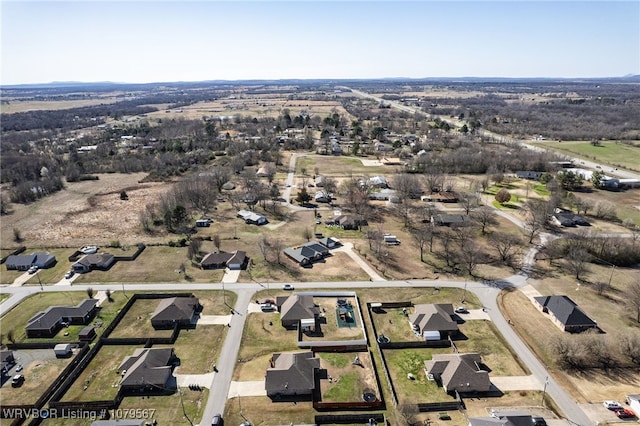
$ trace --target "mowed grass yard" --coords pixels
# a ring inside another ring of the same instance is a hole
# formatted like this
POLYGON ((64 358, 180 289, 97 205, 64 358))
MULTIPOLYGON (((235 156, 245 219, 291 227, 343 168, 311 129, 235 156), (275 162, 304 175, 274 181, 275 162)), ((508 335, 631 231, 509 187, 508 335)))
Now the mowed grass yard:
POLYGON ((321 360, 321 367, 327 370, 328 377, 332 380, 321 380, 321 393, 323 402, 359 402, 363 400, 363 392, 373 392, 379 400, 380 398, 380 391, 377 385, 370 355, 368 352, 317 352, 316 354, 321 360), (357 355, 360 364, 352 364, 357 355))
MULTIPOLYGON (((77 341, 80 330, 86 326, 83 325, 73 325, 61 329, 52 339, 36 338, 28 339, 24 330, 29 320, 37 313, 45 310, 51 306, 75 306, 88 297, 85 292, 57 292, 55 293, 41 293, 28 297, 2 317, 2 334, 6 336, 9 331, 13 331, 16 342, 36 342, 48 341, 65 342, 77 341), (63 333, 69 333, 66 337, 63 333)), ((100 335, 104 329, 111 321, 126 302, 127 298, 119 292, 113 292, 111 302, 105 300, 92 323, 102 322, 103 326, 95 330, 100 335)))
POLYGON ((609 165, 613 167, 621 167, 636 171, 640 170, 640 144, 636 141, 629 141, 629 143, 623 143, 619 141, 601 141, 599 146, 594 146, 590 142, 580 141, 574 141, 550 142, 536 142, 530 144, 547 149, 609 165))

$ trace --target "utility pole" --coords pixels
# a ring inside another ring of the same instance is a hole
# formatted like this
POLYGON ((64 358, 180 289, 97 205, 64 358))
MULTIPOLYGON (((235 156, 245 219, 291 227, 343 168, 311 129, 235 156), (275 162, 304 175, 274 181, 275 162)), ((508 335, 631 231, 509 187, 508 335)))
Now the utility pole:
POLYGON ((545 402, 546 389, 549 382, 549 380, 548 375, 545 379, 543 390, 543 392, 541 402, 541 406, 544 407, 545 407, 545 405, 544 400, 545 402))
POLYGON ((608 283, 608 287, 611 288, 611 284, 614 270, 615 269, 615 265, 612 265, 611 271, 608 283))

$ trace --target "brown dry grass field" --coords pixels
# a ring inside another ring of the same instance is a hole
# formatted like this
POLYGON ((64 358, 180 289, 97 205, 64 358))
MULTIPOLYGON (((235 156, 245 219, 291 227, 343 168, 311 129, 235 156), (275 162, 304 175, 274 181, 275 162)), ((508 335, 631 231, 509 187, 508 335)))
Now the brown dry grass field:
MULTIPOLYGON (((118 101, 115 93, 101 95, 97 98, 89 99, 63 100, 54 100, 38 101, 31 99, 27 100, 23 100, 16 98, 3 99, 0 110, 2 114, 10 114, 22 112, 41 110, 59 110, 83 107, 104 104, 110 104, 118 101)), ((92 94, 95 96, 98 94, 92 94)))
MULTIPOLYGON (((564 372, 554 367, 555 363, 548 346, 551 339, 564 334, 547 318, 520 292, 512 292, 503 294, 501 302, 505 315, 514 322, 515 328, 523 339, 538 355, 551 370, 557 380, 562 383, 575 399, 582 402, 599 402, 605 399, 623 399, 625 393, 635 392, 640 384, 640 373, 629 369, 611 369, 607 371, 564 372)), ((561 261, 554 267, 549 267, 547 262, 538 262, 538 267, 543 271, 541 278, 529 280, 541 294, 567 295, 578 304, 583 311, 598 323, 605 333, 601 338, 607 341, 615 348, 616 337, 620 332, 633 331, 640 332, 640 325, 635 322, 632 314, 624 308, 622 292, 633 282, 640 278, 640 271, 634 269, 616 268, 612 273, 612 268, 595 265, 588 265, 591 271, 586 277, 590 282, 601 281, 607 282, 612 277, 612 289, 606 289, 601 296, 589 285, 583 282, 580 286, 574 278, 568 277, 562 269, 561 261)), ((578 335, 574 338, 579 339, 584 336, 578 335)))

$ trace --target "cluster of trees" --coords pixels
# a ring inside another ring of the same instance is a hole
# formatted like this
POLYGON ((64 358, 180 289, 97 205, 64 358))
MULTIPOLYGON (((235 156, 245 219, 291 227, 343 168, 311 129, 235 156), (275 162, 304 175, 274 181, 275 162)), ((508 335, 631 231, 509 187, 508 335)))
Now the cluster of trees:
POLYGON ((559 335, 551 339, 549 343, 550 350, 560 368, 568 370, 584 370, 592 368, 607 369, 622 366, 629 366, 636 367, 640 366, 640 334, 631 331, 617 335, 604 335, 586 332, 580 335, 559 335))

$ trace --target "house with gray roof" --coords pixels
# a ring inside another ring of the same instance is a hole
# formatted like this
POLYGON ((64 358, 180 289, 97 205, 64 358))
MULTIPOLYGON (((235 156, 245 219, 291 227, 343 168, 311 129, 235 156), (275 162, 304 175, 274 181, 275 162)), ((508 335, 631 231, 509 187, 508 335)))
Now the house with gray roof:
POLYGON ((310 265, 312 263, 320 260, 329 255, 329 251, 327 247, 317 242, 311 241, 301 245, 303 246, 288 248, 284 249, 284 254, 295 261, 302 266, 310 265))
POLYGON ((94 318, 98 310, 98 299, 85 299, 76 306, 52 306, 36 314, 29 320, 25 329, 27 338, 47 338, 55 336, 64 324, 73 325, 86 325, 94 318))
POLYGON ((489 377, 488 372, 481 368, 481 356, 477 353, 459 354, 434 354, 431 360, 424 362, 425 368, 425 372, 430 380, 435 380, 438 384, 442 386, 447 393, 483 392, 489 391, 491 387, 491 383, 489 377))
POLYGON ((0 377, 5 378, 3 377, 7 376, 10 370, 15 364, 15 358, 12 350, 0 350, 0 377))
POLYGON ((439 214, 432 216, 431 221, 434 224, 440 226, 458 227, 463 226, 467 226, 471 224, 471 219, 469 216, 461 214, 439 214))
POLYGON ((115 256, 109 253, 94 253, 92 254, 88 254, 84 256, 72 265, 72 269, 77 273, 85 273, 89 272, 93 270, 108 270, 115 262, 115 256))
POLYGON ((223 269, 228 267, 231 270, 240 270, 245 269, 249 261, 245 251, 237 250, 236 251, 230 252, 209 253, 203 257, 200 263, 201 269, 223 269))
POLYGON ((516 171, 516 176, 521 179, 539 180, 542 176, 544 172, 534 171, 516 171))
POLYGON ((277 306, 280 313, 281 325, 286 328, 296 328, 301 320, 315 319, 319 317, 320 311, 319 307, 314 303, 313 296, 307 295, 293 294, 283 300, 282 298, 277 298, 277 306))
POLYGON ((535 305, 544 313, 548 314, 553 323, 563 331, 572 332, 581 332, 590 329, 598 329, 597 323, 581 310, 575 302, 567 296, 564 295, 560 296, 544 296, 534 297, 535 305))
POLYGON ((173 348, 139 348, 135 350, 134 354, 124 359, 118 370, 121 374, 120 387, 123 392, 140 394, 141 392, 158 393, 165 393, 175 391, 177 387, 175 379, 172 374, 173 369, 177 360, 173 348))
POLYGON ((5 263, 7 270, 13 270, 26 271, 33 266, 36 266, 40 269, 50 268, 55 265, 57 261, 54 255, 47 252, 35 252, 29 255, 11 255, 7 257, 5 263))
POLYGON ((493 414, 491 417, 473 417, 469 418, 468 426, 532 426, 534 423, 531 414, 519 411, 510 411, 508 412, 502 412, 493 414))
POLYGON ((258 213, 246 210, 241 210, 237 212, 237 216, 245 221, 245 223, 249 224, 262 225, 267 223, 268 221, 266 217, 258 213))
POLYGON ((450 304, 422 304, 414 306, 414 313, 409 315, 409 320, 414 331, 425 339, 434 332, 439 333, 440 339, 446 339, 447 337, 456 335, 459 331, 457 322, 453 320, 454 312, 454 307, 450 304))
POLYGON ((182 327, 189 326, 194 323, 197 317, 198 313, 202 311, 202 306, 194 295, 187 297, 174 297, 161 299, 156 308, 151 318, 151 324, 156 329, 172 329, 177 324, 182 327))
POLYGON ((266 370, 265 387, 268 396, 273 399, 278 399, 282 397, 292 397, 311 396, 315 388, 315 382, 314 378, 315 370, 320 370, 320 358, 314 357, 313 352, 306 352, 294 353, 287 352, 283 353, 275 353, 270 361, 271 367, 266 370))

